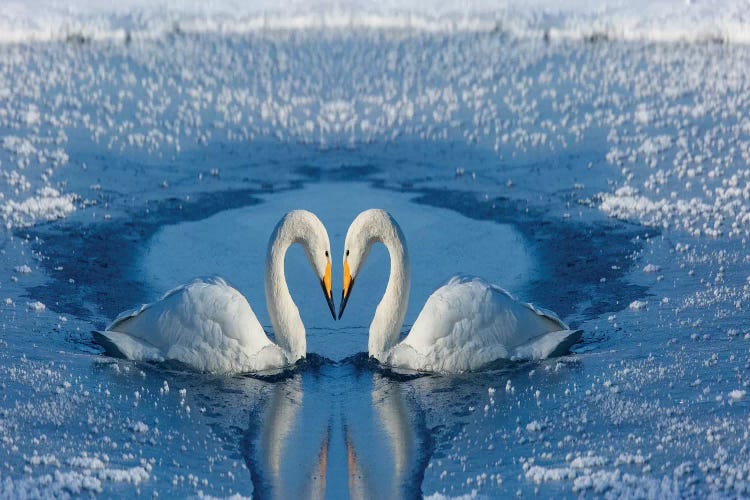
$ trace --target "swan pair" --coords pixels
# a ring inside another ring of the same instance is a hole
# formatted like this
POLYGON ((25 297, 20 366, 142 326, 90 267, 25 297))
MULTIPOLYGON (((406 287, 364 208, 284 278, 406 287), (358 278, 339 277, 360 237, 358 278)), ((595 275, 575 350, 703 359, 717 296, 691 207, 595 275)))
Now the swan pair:
MULTIPOLYGON (((372 209, 363 212, 352 222, 345 239, 342 298, 338 315, 340 319, 350 298, 354 284, 374 244, 381 241, 388 250, 391 261, 390 275, 384 296, 378 305, 370 327, 368 349, 370 355, 385 365, 420 371, 452 373, 478 370, 497 360, 541 359, 566 352, 580 338, 581 332, 571 330, 555 314, 515 300, 509 293, 479 278, 454 277, 430 296, 407 337, 399 343, 410 291, 409 257, 403 234, 395 220, 384 210, 372 209)), ((325 227, 315 215, 305 210, 296 210, 289 213, 278 223, 269 241, 265 265, 265 295, 276 343, 268 338, 244 296, 220 278, 198 279, 174 289, 155 302, 121 314, 102 332, 97 332, 97 340, 111 353, 136 360, 156 361, 175 360, 201 371, 224 373, 241 372, 260 372, 288 367, 304 357, 306 352, 305 330, 298 310, 288 290, 284 272, 284 257, 291 244, 300 243, 320 283, 331 313, 336 319, 331 282, 331 255, 329 238, 325 227)))

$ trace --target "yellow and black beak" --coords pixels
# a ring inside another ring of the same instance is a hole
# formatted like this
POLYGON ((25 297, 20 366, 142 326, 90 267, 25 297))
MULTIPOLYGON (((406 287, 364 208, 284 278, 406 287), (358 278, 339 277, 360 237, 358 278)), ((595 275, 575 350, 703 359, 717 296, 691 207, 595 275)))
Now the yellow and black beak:
POLYGON ((354 284, 354 278, 351 276, 350 271, 348 264, 348 260, 344 261, 343 277, 343 281, 342 298, 340 304, 338 318, 340 320, 342 316, 349 297, 354 284))
POLYGON ((324 276, 321 280, 321 286, 331 313, 334 320, 336 320, 335 304, 334 304, 332 296, 331 268, 330 259, 327 264, 324 276))

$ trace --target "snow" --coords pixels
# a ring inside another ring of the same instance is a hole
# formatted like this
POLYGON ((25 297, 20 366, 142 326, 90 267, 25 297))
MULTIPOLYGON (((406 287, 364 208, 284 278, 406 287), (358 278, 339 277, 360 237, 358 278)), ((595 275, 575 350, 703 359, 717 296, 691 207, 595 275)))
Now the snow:
MULTIPOLYGON (((145 468, 140 466, 127 469, 108 468, 99 460, 85 457, 69 460, 70 465, 79 470, 65 471, 56 470, 52 473, 16 479, 0 476, 0 496, 19 498, 39 497, 50 498, 67 497, 88 493, 103 493, 103 483, 112 482, 118 483, 127 482, 136 486, 149 478, 150 474, 145 468)), ((59 467, 59 462, 32 461, 33 465, 51 465, 59 467)))
POLYGON ((60 467, 60 463, 54 454, 50 454, 40 455, 35 454, 30 457, 24 458, 28 464, 37 466, 40 465, 49 466, 60 467))
POLYGON ((577 457, 570 462, 570 467, 574 469, 588 469, 596 467, 600 467, 606 464, 608 462, 605 458, 598 456, 585 456, 581 457, 577 457))
POLYGON ((526 425, 526 430, 529 432, 540 432, 543 428, 543 424, 542 424, 537 421, 532 421, 526 425))
POLYGON ((575 478, 577 474, 572 468, 551 468, 534 465, 528 468, 525 472, 526 479, 538 484, 545 482, 566 480, 575 478))
POLYGON ((665 477, 660 480, 649 477, 640 477, 630 474, 623 474, 618 470, 612 471, 598 471, 592 474, 576 478, 574 482, 573 491, 579 493, 589 490, 596 495, 606 494, 608 498, 651 498, 674 499, 682 498, 679 487, 674 480, 665 477))
POLYGON ((439 492, 424 496, 425 500, 469 500, 478 498, 482 498, 477 494, 476 490, 472 490, 472 492, 467 494, 453 496, 444 494, 439 492))
POLYGON ((17 136, 7 135, 3 138, 2 147, 11 152, 21 156, 30 156, 35 154, 36 150, 29 140, 25 138, 21 138, 17 136))
POLYGON ((750 40, 742 2, 727 0, 708 3, 679 0, 637 1, 632 2, 576 0, 562 5, 551 0, 535 0, 519 3, 506 0, 476 0, 459 4, 445 0, 414 0, 403 2, 388 1, 375 3, 351 0, 331 4, 320 0, 305 2, 294 0, 279 3, 266 0, 239 4, 230 0, 215 1, 208 4, 191 0, 176 6, 165 0, 154 1, 130 0, 109 4, 86 0, 70 5, 48 0, 9 0, 0 16, 0 31, 4 42, 61 39, 84 41, 90 38, 98 39, 151 38, 175 32, 202 33, 245 33, 266 30, 307 30, 406 29, 433 32, 482 31, 503 30, 517 36, 564 38, 596 38, 668 42, 681 40, 746 42, 750 40))
POLYGON ((30 226, 40 220, 47 221, 61 219, 76 210, 75 202, 80 198, 74 194, 62 194, 56 189, 49 187, 44 187, 39 190, 36 196, 29 197, 19 202, 10 199, 0 206, 0 211, 8 229, 17 226, 30 226))
POLYGON ((744 399, 747 391, 743 390, 735 389, 735 390, 730 391, 729 396, 732 400, 739 401, 744 399))
POLYGON ((625 464, 631 464, 642 465, 648 461, 648 457, 645 457, 639 452, 635 454, 627 453, 623 453, 619 454, 615 461, 615 466, 625 464))
POLYGON ((661 267, 657 265, 650 263, 643 267, 643 272, 648 274, 653 273, 659 272, 661 269, 661 267))
POLYGON ((149 426, 144 423, 140 421, 139 421, 132 424, 131 428, 134 433, 147 433, 149 430, 149 426))
POLYGON ((198 493, 198 498, 202 500, 251 500, 252 497, 242 495, 238 493, 226 496, 215 496, 204 494, 201 490, 198 493))
POLYGON ((628 306, 630 310, 634 311, 638 311, 642 310, 646 308, 648 304, 648 302, 643 300, 634 300, 628 306))
POLYGON ((169 491, 176 496, 243 497, 283 476, 288 496, 310 497, 304 478, 327 456, 329 496, 350 496, 348 477, 377 478, 371 498, 434 492, 434 498, 588 495, 610 497, 743 497, 750 494, 747 423, 750 200, 750 71, 745 5, 739 2, 496 2, 346 3, 187 3, 177 6, 132 0, 116 4, 12 1, 0 13, 0 60, 0 209, 3 213, 0 328, 0 496, 134 496, 169 491), (306 204, 325 216, 334 248, 339 248, 348 222, 358 210, 373 205, 397 212, 414 254, 410 314, 415 316, 433 286, 455 272, 474 272, 558 312, 584 335, 571 356, 459 377, 390 377, 346 358, 365 349, 369 322, 388 273, 387 251, 373 249, 370 283, 363 275, 343 323, 332 323, 300 252, 289 252, 289 280, 306 324, 311 351, 336 361, 276 381, 196 375, 173 367, 106 358, 90 335, 120 311, 151 299, 186 277, 217 271, 238 282, 262 311, 262 257, 268 230, 284 210, 306 204))
POLYGON ((46 308, 45 304, 39 301, 33 301, 28 303, 27 304, 27 308, 30 310, 38 313, 46 310, 46 308))

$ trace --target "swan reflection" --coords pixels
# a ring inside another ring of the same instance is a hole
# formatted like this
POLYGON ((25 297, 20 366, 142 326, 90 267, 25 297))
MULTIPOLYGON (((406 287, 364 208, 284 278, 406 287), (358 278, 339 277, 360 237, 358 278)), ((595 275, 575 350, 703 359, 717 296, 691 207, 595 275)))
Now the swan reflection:
POLYGON ((327 469, 330 440, 328 412, 321 410, 314 398, 305 398, 303 386, 317 381, 297 373, 284 380, 269 384, 265 398, 252 414, 245 441, 244 455, 251 473, 254 489, 253 496, 257 498, 308 498, 312 499, 325 498, 327 469))
POLYGON ((401 382, 374 372, 371 377, 370 397, 368 402, 357 402, 349 407, 345 420, 345 436, 349 497, 356 499, 385 498, 406 498, 419 497, 424 468, 429 457, 429 438, 423 423, 421 410, 401 382), (364 408, 356 408, 357 404, 367 403, 364 408), (369 409, 372 418, 368 419, 366 415, 369 409))
POLYGON ((319 372, 303 371, 276 382, 267 384, 254 409, 243 442, 243 454, 251 473, 254 498, 401 498, 419 497, 424 468, 430 455, 428 434, 423 423, 422 413, 408 389, 402 382, 368 370, 362 371, 349 364, 328 365, 319 372))

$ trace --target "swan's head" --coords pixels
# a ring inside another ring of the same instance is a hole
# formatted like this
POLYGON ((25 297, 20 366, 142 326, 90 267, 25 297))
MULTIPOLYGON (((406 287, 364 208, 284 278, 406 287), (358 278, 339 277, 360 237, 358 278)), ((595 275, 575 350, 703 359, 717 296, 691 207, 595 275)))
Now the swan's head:
POLYGON ((341 318, 357 276, 366 259, 373 244, 392 232, 400 232, 397 225, 388 212, 380 209, 370 209, 360 213, 351 224, 346 235, 343 259, 343 279, 342 298, 340 304, 338 317, 341 318))
POLYGON ((312 213, 305 210, 295 210, 287 214, 279 225, 282 231, 289 231, 294 235, 294 241, 302 245, 309 262, 319 280, 329 308, 335 321, 336 318, 335 307, 332 294, 331 265, 331 253, 329 237, 324 224, 312 213))

